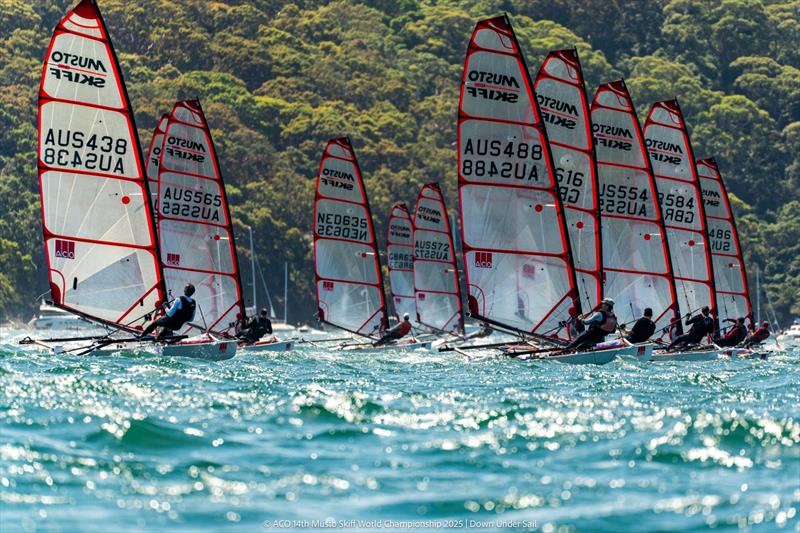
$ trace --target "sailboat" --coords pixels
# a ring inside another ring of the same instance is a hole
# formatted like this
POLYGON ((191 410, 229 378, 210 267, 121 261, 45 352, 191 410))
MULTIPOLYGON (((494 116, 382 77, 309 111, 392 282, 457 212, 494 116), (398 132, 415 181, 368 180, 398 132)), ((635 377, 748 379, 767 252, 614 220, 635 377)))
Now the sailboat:
POLYGON ((441 190, 437 183, 430 183, 423 186, 418 196, 414 211, 413 230, 413 283, 416 306, 417 321, 435 333, 460 337, 464 337, 464 323, 460 285, 456 262, 455 251, 449 219, 441 190))
MULTIPOLYGON (((644 136, 655 178, 655 183, 666 231, 676 290, 676 311, 675 334, 682 331, 682 319, 699 312, 703 306, 709 306, 712 316, 717 317, 716 293, 705 213, 697 170, 687 129, 678 101, 674 99, 653 103, 644 126, 644 136)), ((711 344, 697 349, 679 353, 655 353, 652 360, 706 360, 716 358, 720 350, 711 344)))
POLYGON ((580 307, 575 271, 564 210, 557 186, 555 168, 540 110, 524 58, 508 17, 502 16, 478 22, 471 38, 465 62, 459 103, 458 144, 459 197, 465 272, 469 291, 468 304, 471 316, 534 344, 524 357, 583 364, 608 362, 621 352, 615 349, 558 355, 551 355, 570 339, 566 324, 570 307, 580 307))
POLYGON ((314 206, 314 262, 318 317, 321 322, 353 334, 358 340, 346 347, 372 347, 372 341, 377 341, 388 326, 388 318, 380 260, 368 199, 356 157, 349 139, 341 137, 329 141, 324 150, 318 173, 314 206))
MULTIPOLYGON (((56 26, 45 60, 39 93, 39 155, 38 168, 45 252, 50 281, 50 291, 54 305, 97 323, 111 327, 114 334, 137 333, 152 314, 167 298, 143 160, 130 103, 120 68, 103 19, 94 0, 82 0, 56 26)), ((236 346, 229 342, 199 343, 179 335, 169 339, 171 343, 157 345, 161 354, 220 359, 233 357, 236 346)), ((90 345, 76 346, 76 353, 108 352, 137 341, 134 337, 120 338, 108 334, 102 336, 32 341, 59 352, 64 349, 54 342, 93 341, 90 345)))

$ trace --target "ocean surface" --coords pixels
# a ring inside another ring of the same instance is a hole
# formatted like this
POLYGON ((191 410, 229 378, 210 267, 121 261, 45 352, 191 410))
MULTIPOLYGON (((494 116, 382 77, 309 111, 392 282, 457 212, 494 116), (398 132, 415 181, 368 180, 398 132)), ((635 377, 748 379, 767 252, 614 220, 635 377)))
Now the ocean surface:
POLYGON ((714 362, 654 364, 622 359, 603 366, 575 366, 552 363, 527 363, 499 357, 468 359, 453 353, 388 351, 347 353, 304 347, 285 354, 241 355, 221 363, 130 354, 107 357, 55 356, 16 344, 22 331, 0 331, 0 531, 250 531, 338 529, 365 530, 501 530, 642 532, 719 530, 800 531, 800 351, 775 353, 767 360, 719 360, 714 362))

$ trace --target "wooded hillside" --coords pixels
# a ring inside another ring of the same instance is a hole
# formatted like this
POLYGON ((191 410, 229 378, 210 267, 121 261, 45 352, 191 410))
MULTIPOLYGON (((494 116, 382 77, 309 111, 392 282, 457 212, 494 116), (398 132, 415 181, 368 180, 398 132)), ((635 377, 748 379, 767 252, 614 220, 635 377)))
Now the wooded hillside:
MULTIPOLYGON (((800 1, 716 0, 570 0, 445 1, 402 0, 340 1, 299 0, 295 3, 272 0, 98 0, 124 71, 143 147, 148 145, 157 118, 178 99, 198 96, 203 102, 219 153, 240 244, 246 244, 246 225, 254 227, 257 254, 274 297, 282 290, 284 259, 290 264, 290 322, 308 321, 314 311, 311 257, 311 214, 315 175, 324 141, 333 136, 350 135, 360 160, 381 239, 391 205, 402 199, 412 204, 421 184, 439 180, 452 209, 456 202, 456 111, 461 71, 469 37, 476 20, 508 11, 533 74, 549 50, 577 46, 588 79, 590 96, 599 83, 624 76, 642 118, 653 101, 678 96, 690 127, 696 156, 715 156, 734 199, 753 286, 757 264, 782 321, 800 310, 800 1)), ((43 57, 54 26, 75 2, 71 0, 0 0, 0 316, 28 316, 36 296, 47 289, 41 235, 36 167, 36 100, 43 57)), ((248 296, 249 250, 239 250, 248 296)))

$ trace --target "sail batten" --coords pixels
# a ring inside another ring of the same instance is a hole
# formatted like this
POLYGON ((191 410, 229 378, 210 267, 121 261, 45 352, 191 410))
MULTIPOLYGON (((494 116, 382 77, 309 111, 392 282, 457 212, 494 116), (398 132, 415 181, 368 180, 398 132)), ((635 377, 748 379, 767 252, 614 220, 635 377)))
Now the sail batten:
POLYGON ((477 24, 470 40, 464 67, 459 105, 458 132, 459 197, 464 261, 470 313, 511 329, 566 338, 570 335, 560 323, 569 317, 568 308, 579 304, 563 209, 557 189, 553 162, 527 66, 508 18, 503 16, 481 21, 477 24))
POLYGON ((699 181, 702 193, 710 243, 712 265, 715 283, 718 316, 721 320, 730 319, 747 318, 753 325, 753 317, 746 271, 743 254, 733 213, 724 182, 715 159, 708 158, 697 161, 699 181))
POLYGON ((615 313, 625 322, 631 322, 641 316, 645 308, 651 308, 658 332, 666 332, 677 315, 676 294, 666 231, 657 194, 655 180, 636 111, 623 80, 603 84, 598 88, 592 103, 592 116, 598 167, 598 181, 603 247, 604 294, 615 299, 615 313))
POLYGON ((653 103, 644 127, 645 140, 655 178, 656 188, 667 233, 676 289, 676 306, 684 313, 697 313, 702 306, 709 306, 713 315, 717 316, 716 298, 706 221, 699 180, 686 125, 677 100, 653 103))
POLYGON ((601 230, 597 189, 597 170, 592 135, 591 121, 580 62, 575 48, 550 52, 538 72, 534 87, 553 158, 560 196, 563 204, 575 270, 581 310, 588 311, 598 306, 602 296, 602 261, 601 230))
POLYGON ((418 322, 435 330, 460 335, 464 333, 461 293, 454 246, 449 218, 441 189, 435 182, 422 187, 415 206, 413 224, 413 278, 416 312, 418 322))
POLYGON ((44 238, 52 298, 55 305, 94 320, 130 329, 141 328, 146 314, 164 299, 163 284, 144 173, 144 166, 131 107, 120 68, 107 29, 94 0, 83 0, 60 21, 55 30, 44 62, 39 95, 38 140, 38 170, 44 238), (72 65, 73 60, 82 64, 80 76, 72 65))
POLYGON ((315 283, 319 320, 337 327, 367 337, 375 337, 388 326, 388 321, 380 262, 369 204, 359 167, 349 138, 331 139, 326 145, 318 172, 314 205, 314 255, 315 283))
POLYGON ((217 333, 226 333, 235 322, 244 315, 244 310, 232 222, 222 176, 207 121, 198 100, 185 100, 175 104, 163 128, 162 142, 157 171, 157 222, 165 280, 170 296, 177 299, 182 293, 183 288, 188 282, 196 286, 194 298, 198 306, 195 322, 217 333))

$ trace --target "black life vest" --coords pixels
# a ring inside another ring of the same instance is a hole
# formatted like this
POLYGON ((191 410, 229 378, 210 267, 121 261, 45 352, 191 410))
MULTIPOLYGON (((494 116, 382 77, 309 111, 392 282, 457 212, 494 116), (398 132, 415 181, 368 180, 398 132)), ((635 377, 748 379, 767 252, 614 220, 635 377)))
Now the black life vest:
POLYGON ((194 317, 196 306, 196 302, 192 299, 186 296, 180 296, 181 306, 172 317, 172 322, 180 327, 187 322, 191 321, 194 317))

